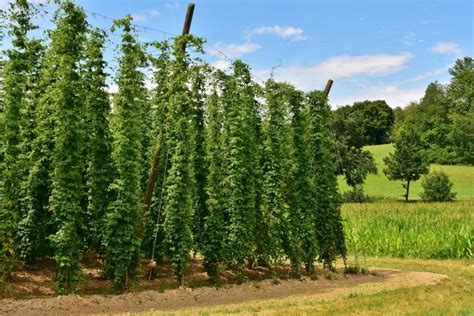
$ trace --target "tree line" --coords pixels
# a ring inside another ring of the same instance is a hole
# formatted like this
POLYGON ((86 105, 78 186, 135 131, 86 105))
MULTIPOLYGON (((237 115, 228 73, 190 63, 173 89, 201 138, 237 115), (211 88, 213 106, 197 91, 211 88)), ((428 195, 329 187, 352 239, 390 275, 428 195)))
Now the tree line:
POLYGON ((377 172, 375 162, 369 151, 363 146, 394 143, 395 152, 384 159, 386 166, 383 172, 391 180, 404 180, 405 197, 408 201, 410 184, 429 172, 429 163, 474 165, 474 109, 474 63, 472 57, 465 57, 455 61, 453 67, 449 69, 451 80, 445 85, 435 82, 429 84, 424 95, 419 102, 413 102, 404 108, 398 107, 392 109, 384 100, 355 102, 352 106, 348 105, 337 108, 332 114, 331 125, 336 145, 335 158, 338 174, 344 176, 346 183, 353 188, 347 195, 349 201, 365 200, 362 186, 368 174, 377 172))
POLYGON ((30 263, 50 256, 57 264, 57 293, 74 292, 76 282, 82 278, 81 261, 86 255, 96 255, 104 261, 104 272, 116 291, 126 291, 137 279, 137 271, 142 262, 151 259, 151 263, 169 262, 177 282, 183 285, 187 265, 193 253, 202 255, 204 267, 212 282, 218 282, 222 267, 233 269, 243 281, 243 268, 261 265, 270 267, 289 259, 295 277, 304 272, 312 276, 317 260, 332 270, 336 258, 346 256, 336 177, 337 167, 333 159, 335 146, 330 123, 331 113, 325 94, 319 90, 305 93, 288 84, 268 80, 264 87, 253 82, 249 66, 236 60, 228 73, 215 69, 201 61, 204 40, 190 35, 181 36, 169 41, 140 43, 131 16, 115 21, 111 30, 121 38, 116 76, 117 93, 110 95, 107 91, 107 64, 103 55, 107 36, 105 31, 91 27, 83 9, 70 0, 59 1, 47 39, 34 38, 31 34, 38 27, 32 22, 38 10, 26 0, 16 0, 10 4, 6 28, 13 45, 4 52, 1 72, 0 127, 2 131, 0 161, 1 178, 0 195, 0 275, 6 280, 19 261, 30 263), (153 156, 159 147, 161 157, 157 169, 157 178, 150 209, 144 207, 144 194, 153 156), (146 89, 144 71, 148 67, 152 72, 153 89, 146 89), (149 53, 149 46, 159 53, 149 53))

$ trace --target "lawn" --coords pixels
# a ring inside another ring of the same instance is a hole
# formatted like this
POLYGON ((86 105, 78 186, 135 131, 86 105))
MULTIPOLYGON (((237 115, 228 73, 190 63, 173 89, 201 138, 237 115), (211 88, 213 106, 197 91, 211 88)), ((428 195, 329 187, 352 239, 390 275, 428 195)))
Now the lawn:
MULTIPOLYGON (((389 181, 383 172, 384 167, 383 158, 393 151, 393 145, 389 144, 365 147, 373 154, 378 170, 378 174, 368 176, 364 187, 365 191, 369 196, 378 200, 386 200, 403 199, 404 190, 401 181, 389 181)), ((453 183, 453 192, 457 192, 457 199, 462 200, 470 200, 474 199, 474 166, 456 166, 431 164, 431 170, 442 170, 448 175, 453 183)), ((410 200, 420 200, 419 194, 423 191, 421 185, 421 179, 411 184, 410 195, 410 200)), ((343 192, 349 189, 343 178, 341 176, 339 179, 340 190, 343 192)))

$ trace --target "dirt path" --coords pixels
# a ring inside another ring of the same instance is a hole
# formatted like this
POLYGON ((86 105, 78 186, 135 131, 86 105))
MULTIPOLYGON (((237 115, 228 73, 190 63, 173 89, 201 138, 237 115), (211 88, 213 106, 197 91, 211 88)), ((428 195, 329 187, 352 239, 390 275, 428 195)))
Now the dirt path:
POLYGON ((384 290, 391 290, 402 287, 410 287, 437 283, 446 277, 445 275, 423 272, 411 272, 378 268, 370 269, 376 275, 331 275, 332 280, 322 277, 315 281, 305 279, 301 281, 295 280, 287 280, 275 285, 271 280, 249 283, 221 288, 202 287, 193 289, 178 289, 168 290, 163 293, 149 290, 143 292, 112 296, 96 295, 83 296, 73 295, 61 296, 50 298, 23 300, 16 300, 8 299, 0 300, 0 314, 19 315, 60 315, 83 314, 118 313, 154 311, 187 310, 202 307, 211 307, 219 305, 236 304, 253 301, 258 305, 260 300, 281 299, 293 296, 291 300, 306 300, 309 296, 314 300, 329 300, 352 294, 369 294, 384 290))

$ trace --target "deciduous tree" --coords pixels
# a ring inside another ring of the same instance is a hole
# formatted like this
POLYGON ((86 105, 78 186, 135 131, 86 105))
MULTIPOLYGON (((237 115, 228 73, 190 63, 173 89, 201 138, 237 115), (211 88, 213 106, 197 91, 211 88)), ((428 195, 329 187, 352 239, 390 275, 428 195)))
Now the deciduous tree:
POLYGON ((412 126, 408 125, 400 134, 394 144, 394 153, 390 153, 387 157, 383 158, 386 165, 384 172, 390 180, 400 180, 405 181, 404 187, 406 191, 404 195, 406 201, 408 201, 411 182, 419 179, 423 174, 427 174, 429 170, 429 161, 425 151, 426 147, 419 132, 412 126))

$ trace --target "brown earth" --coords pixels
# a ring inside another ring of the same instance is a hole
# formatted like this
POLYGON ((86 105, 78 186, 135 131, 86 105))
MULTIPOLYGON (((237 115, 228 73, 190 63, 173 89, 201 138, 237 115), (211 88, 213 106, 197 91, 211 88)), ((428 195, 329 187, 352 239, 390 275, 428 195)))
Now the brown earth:
POLYGON ((157 311, 171 311, 231 304, 270 299, 281 299, 296 295, 297 299, 304 299, 305 296, 317 294, 317 300, 329 300, 346 296, 350 294, 373 293, 378 291, 436 283, 447 276, 423 272, 414 272, 377 268, 371 268, 369 275, 355 274, 344 274, 341 270, 335 273, 318 269, 319 278, 314 281, 304 277, 300 280, 289 279, 289 267, 281 266, 276 268, 280 280, 268 279, 270 272, 263 268, 243 271, 250 281, 237 286, 235 273, 225 270, 221 275, 222 286, 218 288, 207 286, 207 274, 203 272, 199 261, 190 262, 188 277, 186 281, 187 288, 177 288, 170 273, 168 264, 158 265, 158 277, 153 280, 148 280, 148 271, 144 266, 140 272, 140 281, 135 288, 135 292, 119 295, 108 295, 109 282, 101 277, 102 273, 100 262, 86 262, 84 266, 85 278, 79 284, 78 294, 59 296, 54 295, 54 266, 51 261, 43 261, 14 272, 12 281, 0 293, 4 298, 0 300, 0 314, 21 315, 60 315, 114 313, 157 311))

